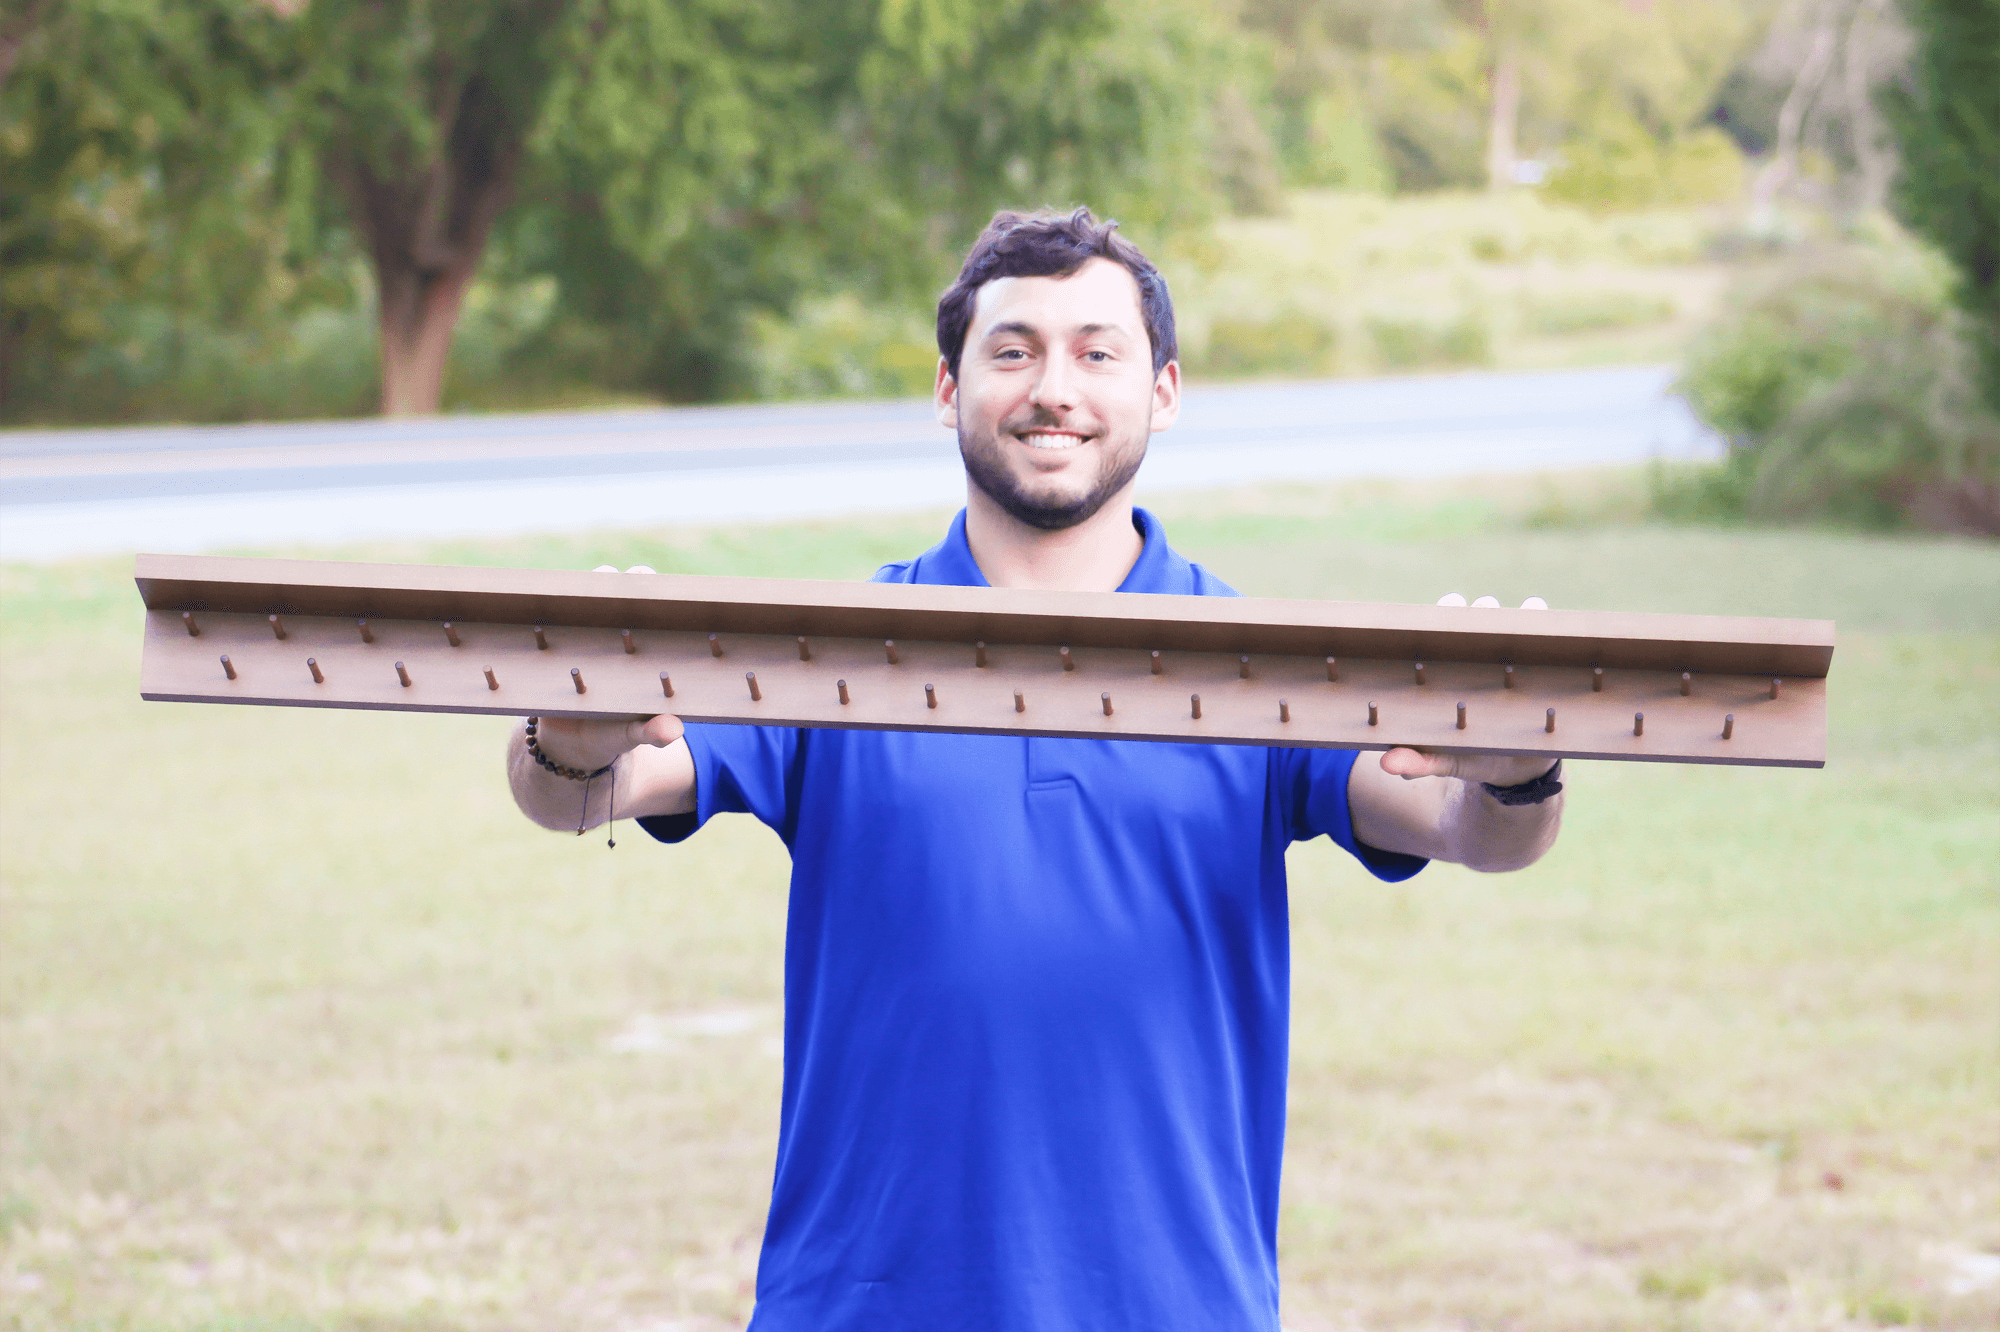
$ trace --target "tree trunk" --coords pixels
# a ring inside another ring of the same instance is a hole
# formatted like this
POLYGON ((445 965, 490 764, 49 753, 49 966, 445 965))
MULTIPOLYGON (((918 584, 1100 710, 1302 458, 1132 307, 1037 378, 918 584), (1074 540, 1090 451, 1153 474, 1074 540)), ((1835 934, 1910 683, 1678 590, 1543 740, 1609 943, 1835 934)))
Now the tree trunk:
POLYGON ((377 281, 381 368, 381 413, 390 416, 424 415, 437 412, 455 326, 494 223, 511 196, 522 150, 518 137, 500 141, 462 123, 447 137, 443 159, 400 179, 385 179, 369 165, 349 159, 335 168, 356 225, 366 241, 377 281))
POLYGON ((1759 232, 1770 229, 1777 196, 1796 174, 1801 138, 1806 114, 1831 63, 1837 41, 1830 16, 1823 16, 1814 33, 1795 80, 1779 112, 1776 150, 1752 182, 1751 227, 1759 232))
POLYGON ((1496 54, 1491 77, 1490 100, 1486 161, 1489 189, 1497 192, 1513 186, 1517 153, 1517 133, 1521 95, 1519 59, 1511 43, 1502 41, 1496 54))

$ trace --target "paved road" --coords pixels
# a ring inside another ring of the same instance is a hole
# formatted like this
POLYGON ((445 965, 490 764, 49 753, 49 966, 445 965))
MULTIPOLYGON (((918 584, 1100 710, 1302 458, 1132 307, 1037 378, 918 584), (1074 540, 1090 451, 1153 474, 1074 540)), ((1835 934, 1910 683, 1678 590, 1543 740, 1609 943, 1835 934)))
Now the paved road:
MULTIPOLYGON (((921 401, 713 407, 225 427, 0 432, 0 558, 42 560, 81 554, 515 532, 829 515, 956 505, 964 481, 951 440, 921 401)), ((1141 485, 1149 494, 1256 481, 1518 472, 1712 455, 1717 447, 1669 392, 1670 368, 1627 368, 1190 388, 1180 424, 1154 439, 1141 485)))

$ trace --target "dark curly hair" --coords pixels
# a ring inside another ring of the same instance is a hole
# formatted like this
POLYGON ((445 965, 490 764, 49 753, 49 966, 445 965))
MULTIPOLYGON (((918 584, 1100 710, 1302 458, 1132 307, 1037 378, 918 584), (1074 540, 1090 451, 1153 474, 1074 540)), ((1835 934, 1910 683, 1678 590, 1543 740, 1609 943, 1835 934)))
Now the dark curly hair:
POLYGON ((978 290, 986 283, 1002 277, 1068 277, 1093 258, 1104 257, 1122 265, 1136 281, 1156 374, 1178 356, 1172 303, 1165 280, 1137 247, 1116 234, 1117 221, 1098 222, 1089 209, 1081 206, 1067 216, 1045 210, 1033 213, 999 211, 976 240, 954 284, 940 297, 937 313, 937 345, 956 380, 978 290))

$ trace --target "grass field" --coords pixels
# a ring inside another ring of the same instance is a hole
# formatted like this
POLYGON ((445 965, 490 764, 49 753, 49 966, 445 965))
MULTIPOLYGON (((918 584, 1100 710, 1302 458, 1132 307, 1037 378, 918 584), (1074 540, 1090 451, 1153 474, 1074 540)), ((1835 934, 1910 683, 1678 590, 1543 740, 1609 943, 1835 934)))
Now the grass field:
MULTIPOLYGON (((1614 478, 1434 487, 1272 488, 1164 505, 1176 543, 1249 593, 1427 601, 1449 590, 1575 606, 1837 617, 1830 763, 1822 773, 1577 764, 1563 841, 1540 866, 1502 879, 1437 866, 1403 886, 1376 884, 1322 843, 1293 850, 1296 1029, 1282 1244, 1288 1326, 1994 1327, 2000 1305, 2000 547, 1942 540, 1669 528, 1622 521, 1614 478)), ((622 826, 618 847, 537 831, 514 813, 502 779, 500 720, 141 704, 136 691, 138 605, 124 563, 0 569, 0 738, 0 1326, 730 1326, 746 1319, 775 1136, 785 858, 775 837, 739 818, 669 850, 622 826)), ((938 518, 341 552, 344 556, 854 577, 936 540, 938 518)))

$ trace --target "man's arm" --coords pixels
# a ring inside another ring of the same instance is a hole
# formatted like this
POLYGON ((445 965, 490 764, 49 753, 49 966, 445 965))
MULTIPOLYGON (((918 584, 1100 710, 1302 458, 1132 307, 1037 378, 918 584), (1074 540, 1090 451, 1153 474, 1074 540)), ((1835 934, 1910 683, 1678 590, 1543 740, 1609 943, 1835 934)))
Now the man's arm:
POLYGON ((536 763, 527 750, 523 725, 516 723, 509 743, 507 766, 511 790, 521 811, 541 827, 571 831, 603 825, 614 811, 621 817, 685 814, 696 809, 696 773, 679 718, 661 714, 646 721, 617 722, 545 718, 538 723, 537 745, 551 761, 590 772, 616 760, 614 773, 588 783, 561 777, 536 763))
POLYGON ((1387 751, 1377 763, 1358 755, 1349 779, 1349 808, 1356 840, 1372 848, 1462 864, 1476 870, 1491 872, 1517 870, 1535 862, 1553 845, 1559 829, 1563 800, 1560 793, 1538 804, 1504 806, 1480 785, 1513 786, 1546 774, 1555 762, 1544 757, 1430 755, 1406 747, 1387 751))

